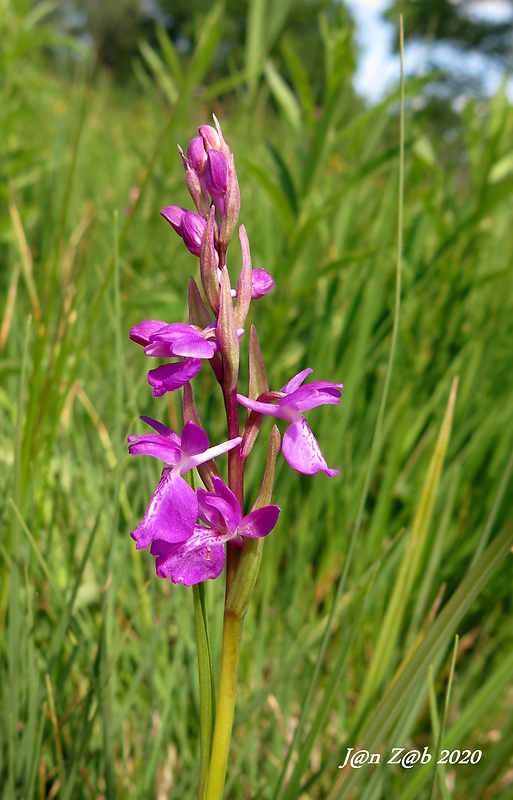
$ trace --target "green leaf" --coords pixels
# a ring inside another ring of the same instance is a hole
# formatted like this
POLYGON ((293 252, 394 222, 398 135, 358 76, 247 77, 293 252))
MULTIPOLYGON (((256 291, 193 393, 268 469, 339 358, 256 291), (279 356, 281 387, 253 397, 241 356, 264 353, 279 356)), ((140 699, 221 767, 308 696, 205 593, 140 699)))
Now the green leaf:
POLYGON ((300 107, 294 95, 275 67, 271 60, 268 59, 265 63, 264 72, 271 91, 286 120, 287 120, 291 128, 296 132, 300 130, 302 123, 300 107))

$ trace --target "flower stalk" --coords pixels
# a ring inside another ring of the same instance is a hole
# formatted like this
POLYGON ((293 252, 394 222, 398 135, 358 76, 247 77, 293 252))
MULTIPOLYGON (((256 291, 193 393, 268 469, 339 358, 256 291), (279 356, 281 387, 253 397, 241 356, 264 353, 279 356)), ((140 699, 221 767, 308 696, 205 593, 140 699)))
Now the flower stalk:
POLYGON ((204 582, 192 586, 195 618, 196 624, 196 635, 198 655, 198 666, 200 701, 200 760, 198 790, 198 800, 205 800, 211 753, 215 712, 215 689, 208 623, 205 589, 204 582))
POLYGON ((238 672, 243 626, 243 617, 237 616, 225 609, 218 698, 209 773, 205 800, 222 800, 227 770, 232 733, 236 699, 238 672))

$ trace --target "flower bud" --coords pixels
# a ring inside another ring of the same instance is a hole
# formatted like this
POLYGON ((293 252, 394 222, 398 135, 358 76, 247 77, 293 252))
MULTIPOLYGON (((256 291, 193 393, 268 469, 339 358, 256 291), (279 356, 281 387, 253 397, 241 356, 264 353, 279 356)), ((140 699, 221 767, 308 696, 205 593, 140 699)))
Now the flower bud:
POLYGON ((206 151, 213 149, 218 151, 222 149, 222 144, 221 139, 218 133, 212 126, 206 125, 202 125, 198 129, 204 143, 204 147, 206 151))
POLYGON ((205 177, 205 183, 208 191, 214 200, 220 197, 224 197, 227 189, 228 179, 228 167, 225 157, 218 151, 214 150, 210 150, 207 155, 207 161, 205 177))
POLYGON ((274 286, 274 281, 271 275, 264 268, 252 269, 251 299, 258 299, 270 292, 274 286))
POLYGON ((181 207, 175 206, 168 206, 161 210, 160 213, 171 225, 176 232, 181 236, 181 228, 182 220, 187 209, 181 207))
MULTIPOLYGON (((189 157, 185 156, 180 146, 178 148, 185 172, 185 178, 187 187, 198 212, 205 218, 208 216, 210 204, 207 191, 204 187, 204 180, 190 162, 189 157)), ((205 155, 205 165, 206 163, 206 152, 205 155)))
POLYGON ((207 153, 205 149, 203 138, 199 135, 193 138, 190 142, 187 151, 187 156, 188 162, 192 169, 196 171, 201 178, 204 175, 207 163, 207 153))
POLYGON ((182 219, 181 228, 181 232, 185 245, 193 255, 199 257, 201 252, 201 245, 203 237, 207 224, 205 219, 200 215, 190 211, 186 211, 182 219))

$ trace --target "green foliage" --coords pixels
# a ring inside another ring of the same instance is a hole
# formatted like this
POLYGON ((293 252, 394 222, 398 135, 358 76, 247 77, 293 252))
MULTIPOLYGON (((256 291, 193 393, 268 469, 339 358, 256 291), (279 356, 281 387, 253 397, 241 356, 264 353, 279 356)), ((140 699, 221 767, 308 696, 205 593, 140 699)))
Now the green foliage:
MULTIPOLYGON (((128 327, 146 318, 185 320, 185 287, 196 262, 157 213, 166 203, 188 204, 176 142, 184 144, 215 109, 235 155, 254 266, 264 266, 275 276, 276 289, 252 308, 271 388, 277 388, 303 366, 315 367, 314 378, 345 382, 342 407, 312 410, 309 420, 331 465, 344 470, 338 478, 298 476, 278 457, 274 500, 282 506, 281 522, 265 543, 260 575, 246 620, 236 723, 226 797, 259 799, 428 798, 434 765, 406 770, 384 764, 352 772, 337 770, 348 746, 389 753, 392 746, 434 749, 443 729, 442 747, 484 751, 478 765, 454 765, 435 777, 443 797, 509 797, 513 722, 511 569, 513 468, 512 271, 513 111, 502 91, 487 105, 469 102, 462 116, 456 160, 413 110, 407 112, 401 306, 393 363, 390 359, 396 277, 399 131, 396 94, 375 108, 361 109, 349 85, 352 43, 344 22, 322 22, 322 102, 295 39, 277 18, 272 51, 255 0, 247 16, 255 37, 241 68, 219 83, 209 69, 226 28, 217 7, 212 8, 189 58, 180 60, 164 32, 143 76, 145 92, 117 86, 101 71, 91 83, 80 64, 73 79, 60 80, 46 70, 45 52, 54 34, 18 4, 2 5, 4 76, 0 90, 4 153, 0 219, 0 515, 0 792, 1 798, 194 797, 199 763, 198 684, 192 592, 156 579, 148 554, 136 552, 129 534, 141 516, 159 474, 159 465, 127 456, 124 437, 139 430, 138 414, 147 413, 176 427, 180 412, 174 397, 154 400, 147 389, 144 356, 127 340, 128 327), (460 637, 446 720, 443 712, 455 633, 460 637), (382 404, 388 363, 392 368, 386 403, 382 404)), ((208 371, 202 370, 195 383, 199 411, 214 442, 224 435, 208 371)), ((206 585, 214 666, 218 663, 223 586, 220 580, 206 585)), ((272 422, 265 420, 248 481, 247 505, 254 503, 261 481, 272 422)), ((235 242, 229 268, 236 275, 240 260, 235 242)), ((407 109, 420 84, 406 85, 407 109)))
POLYGON ((131 78, 133 62, 137 57, 139 45, 143 41, 158 49, 162 44, 162 37, 154 35, 156 26, 164 31, 176 50, 180 62, 185 62, 189 58, 202 31, 205 19, 216 6, 222 17, 223 23, 216 49, 209 64, 210 80, 228 78, 235 69, 248 68, 247 80, 250 88, 261 73, 266 54, 282 66, 281 39, 285 30, 308 69, 315 91, 320 92, 323 78, 323 53, 322 44, 317 34, 319 17, 323 16, 334 26, 342 16, 349 27, 350 17, 341 0, 220 0, 158 0, 150 4, 137 0, 118 0, 106 3, 101 0, 67 0, 59 9, 59 18, 64 29, 70 29, 90 39, 100 63, 111 69, 116 76, 126 81, 131 78))

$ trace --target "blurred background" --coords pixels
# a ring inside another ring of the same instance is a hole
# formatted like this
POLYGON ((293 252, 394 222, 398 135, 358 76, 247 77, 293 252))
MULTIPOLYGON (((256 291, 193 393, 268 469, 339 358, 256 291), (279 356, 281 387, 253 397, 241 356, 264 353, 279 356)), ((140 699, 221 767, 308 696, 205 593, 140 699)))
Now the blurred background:
MULTIPOLYGON (((277 286, 252 306, 250 321, 256 324, 271 389, 277 389, 302 368, 314 367, 314 379, 345 383, 342 406, 314 409, 307 418, 337 478, 299 476, 279 460, 274 499, 282 508, 279 525, 265 543, 263 566, 246 623, 239 698, 226 797, 239 800, 513 798, 513 628, 511 586, 513 431, 513 115, 511 87, 513 2, 274 0, 137 0, 60 2, 1 0, 0 19, 0 798, 194 798, 198 760, 198 698, 194 624, 190 591, 155 578, 152 558, 135 550, 129 534, 141 518, 159 477, 159 464, 127 456, 125 436, 142 432, 141 413, 180 428, 179 397, 153 398, 146 381, 148 361, 128 337, 128 328, 145 319, 187 320, 186 284, 198 265, 158 212, 169 203, 191 207, 178 151, 216 113, 235 158, 254 265, 271 271, 277 286), (349 746, 383 753, 395 746, 435 750, 439 746, 482 755, 476 762, 402 769, 384 764, 366 772, 337 770, 349 746), (399 15, 404 15, 406 77, 404 158, 400 161, 399 15), (404 168, 404 211, 400 214, 401 163, 404 168)), ((210 372, 204 368, 195 381, 196 403, 212 443, 224 439, 223 415, 210 372)), ((267 419, 247 470, 247 504, 258 494, 271 426, 267 419)), ((219 580, 207 586, 215 660, 219 655, 223 585, 219 580)), ((237 239, 228 251, 233 283, 241 264, 237 239)), ((241 388, 247 379, 247 341, 242 340, 241 388)))

